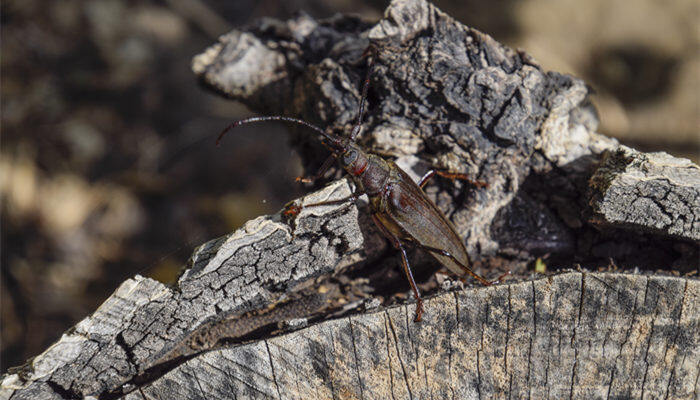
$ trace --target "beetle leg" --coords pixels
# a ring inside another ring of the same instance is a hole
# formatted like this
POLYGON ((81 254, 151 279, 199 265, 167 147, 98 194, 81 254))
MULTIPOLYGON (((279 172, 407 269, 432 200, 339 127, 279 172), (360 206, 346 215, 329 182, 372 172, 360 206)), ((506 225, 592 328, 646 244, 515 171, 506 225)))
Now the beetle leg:
POLYGON ((292 215, 296 215, 300 213, 302 208, 305 208, 319 206, 325 206, 329 205, 342 204, 351 201, 355 201, 359 197, 356 193, 344 198, 334 200, 330 200, 321 202, 302 205, 288 204, 283 214, 287 216, 292 215))
POLYGON ((407 276, 409 280, 410 285, 414 293, 416 300, 416 312, 414 322, 420 322, 422 318, 423 310, 423 302, 409 266, 407 256, 405 249, 403 245, 399 244, 399 249, 401 253, 402 265, 407 276))
POLYGON ((416 299, 416 314, 414 319, 415 323, 421 321, 423 312, 423 302, 411 271, 407 257, 407 255, 404 247, 399 239, 385 227, 377 217, 376 214, 372 214, 372 219, 384 236, 388 238, 392 243, 392 245, 400 251, 401 256, 402 266, 407 277, 416 299))
POLYGON ((477 187, 486 187, 489 185, 485 182, 472 180, 468 175, 461 173, 455 173, 447 172, 436 170, 429 170, 421 179, 418 184, 421 189, 426 185, 429 180, 437 174, 441 176, 452 180, 457 179, 465 181, 477 187))
POLYGON ((308 183, 312 183, 322 177, 331 165, 335 159, 335 155, 330 155, 323 163, 318 170, 316 174, 310 177, 306 177, 300 176, 295 179, 297 182, 308 183))
POLYGON ((415 242, 414 243, 415 245, 429 252, 436 253, 449 258, 452 260, 466 272, 475 278, 479 281, 486 286, 491 286, 494 282, 498 282, 503 276, 492 282, 487 280, 473 272, 470 268, 465 265, 447 251, 437 248, 428 246, 415 242))
POLYGON ((316 203, 314 203, 303 205, 303 207, 310 207, 319 206, 330 205, 346 203, 346 202, 353 201, 357 200, 358 196, 359 195, 353 194, 344 198, 334 200, 330 200, 316 203))
POLYGON ((427 183, 436 173, 436 171, 434 170, 429 170, 420 180, 418 184, 421 189, 425 188, 424 187, 427 183))

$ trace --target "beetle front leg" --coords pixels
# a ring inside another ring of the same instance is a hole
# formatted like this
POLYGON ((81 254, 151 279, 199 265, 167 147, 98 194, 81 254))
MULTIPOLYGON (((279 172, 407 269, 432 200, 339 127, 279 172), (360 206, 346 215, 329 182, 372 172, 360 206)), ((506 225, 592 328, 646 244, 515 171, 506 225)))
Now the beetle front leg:
POLYGON ((416 314, 413 322, 421 322, 423 311, 423 301, 421 297, 410 268, 405 248, 397 237, 387 229, 377 217, 376 214, 372 214, 373 221, 377 226, 382 234, 390 240, 393 246, 399 250, 401 255, 402 266, 407 277, 416 299, 416 314))
POLYGON ((286 216, 294 216, 299 214, 303 208, 341 204, 351 201, 355 201, 359 196, 354 193, 353 194, 345 198, 314 203, 304 205, 288 204, 283 214, 286 216))
POLYGON ((329 155, 318 170, 316 174, 310 177, 306 177, 300 176, 295 179, 295 181, 305 183, 312 183, 319 179, 324 175, 331 165, 335 159, 335 155, 329 155))

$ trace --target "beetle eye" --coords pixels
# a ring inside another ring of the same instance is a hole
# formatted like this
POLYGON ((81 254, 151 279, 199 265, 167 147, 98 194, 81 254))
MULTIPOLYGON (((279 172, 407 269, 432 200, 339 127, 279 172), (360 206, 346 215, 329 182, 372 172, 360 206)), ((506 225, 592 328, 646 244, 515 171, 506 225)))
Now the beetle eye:
POLYGON ((342 161, 345 166, 348 166, 352 164, 357 158, 357 151, 351 149, 351 150, 346 151, 343 155, 343 159, 342 161))

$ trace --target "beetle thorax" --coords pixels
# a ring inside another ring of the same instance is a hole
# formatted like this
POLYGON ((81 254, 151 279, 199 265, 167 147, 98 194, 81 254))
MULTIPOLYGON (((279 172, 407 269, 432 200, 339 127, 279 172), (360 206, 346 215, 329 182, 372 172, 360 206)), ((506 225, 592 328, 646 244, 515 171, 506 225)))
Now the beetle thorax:
POLYGON ((370 195, 375 194, 381 191, 386 183, 389 176, 389 169, 387 163, 382 158, 372 154, 368 154, 355 146, 351 146, 345 153, 342 160, 344 167, 353 180, 359 190, 370 195))

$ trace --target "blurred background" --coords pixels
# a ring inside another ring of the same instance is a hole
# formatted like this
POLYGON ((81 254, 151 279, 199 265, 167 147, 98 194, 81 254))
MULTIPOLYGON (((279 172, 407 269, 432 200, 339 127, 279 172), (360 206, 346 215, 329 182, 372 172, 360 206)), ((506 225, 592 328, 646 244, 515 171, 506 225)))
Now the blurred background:
MULTIPOLYGON (((319 19, 338 12, 358 14, 369 20, 377 20, 388 2, 375 0, 164 0, 156 1, 70 0, 51 2, 35 0, 6 0, 1 3, 1 113, 0 180, 2 243, 0 373, 39 353, 106 299, 123 280, 138 273, 170 284, 197 245, 231 231, 257 215, 273 213, 305 190, 293 181, 302 171, 280 125, 268 124, 227 140, 222 148, 215 147, 214 138, 228 122, 250 114, 243 106, 217 97, 200 88, 190 70, 190 58, 215 42, 217 36, 265 15, 285 19, 302 10, 319 19)), ((435 4, 462 22, 534 56, 545 69, 569 73, 585 79, 594 89, 601 120, 600 132, 619 138, 622 142, 645 151, 661 150, 697 161, 700 156, 700 32, 698 28, 700 5, 696 0, 594 0, 444 1, 435 4)))

